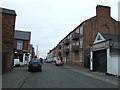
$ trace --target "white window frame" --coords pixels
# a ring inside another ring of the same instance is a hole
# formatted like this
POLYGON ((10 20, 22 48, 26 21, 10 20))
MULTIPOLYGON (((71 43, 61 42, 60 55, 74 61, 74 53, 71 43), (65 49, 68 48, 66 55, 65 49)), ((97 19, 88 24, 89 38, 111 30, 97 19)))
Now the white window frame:
POLYGON ((77 28, 76 33, 79 33, 79 29, 78 30, 77 28))
POLYGON ((23 48, 23 40, 17 40, 17 50, 22 50, 23 48))
POLYGON ((81 38, 80 41, 80 48, 83 48, 83 38, 81 38))
POLYGON ((73 41, 73 45, 79 45, 79 41, 75 41, 74 43, 73 41))
POLYGON ((83 52, 79 52, 80 60, 80 62, 83 62, 83 52))
POLYGON ((70 52, 72 49, 71 50, 72 46, 70 43, 70 52))
POLYGON ((72 40, 72 34, 70 34, 70 40, 72 40))
POLYGON ((80 35, 83 35, 83 26, 81 26, 80 29, 80 35))

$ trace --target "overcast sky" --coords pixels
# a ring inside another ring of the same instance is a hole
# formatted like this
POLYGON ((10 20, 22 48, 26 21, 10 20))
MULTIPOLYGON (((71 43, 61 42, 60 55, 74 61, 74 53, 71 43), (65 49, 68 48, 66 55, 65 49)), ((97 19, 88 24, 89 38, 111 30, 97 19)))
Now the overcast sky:
POLYGON ((110 6, 111 8, 111 16, 116 20, 118 20, 118 1, 120 1, 120 0, 0 0, 0 7, 11 9, 15 10, 17 14, 16 20, 16 24, 15 29, 18 30, 27 31, 31 31, 31 44, 33 44, 36 49, 37 44, 39 47, 39 52, 41 57, 45 57, 46 56, 48 51, 56 46, 59 42, 61 40, 71 31, 81 23, 85 20, 86 20, 96 15, 96 7, 97 5, 101 5, 110 6))

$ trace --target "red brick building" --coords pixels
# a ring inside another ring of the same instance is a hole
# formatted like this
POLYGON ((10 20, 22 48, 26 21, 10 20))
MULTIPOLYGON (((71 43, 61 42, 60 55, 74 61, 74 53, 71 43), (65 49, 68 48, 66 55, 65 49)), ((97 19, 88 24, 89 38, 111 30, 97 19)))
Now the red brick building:
POLYGON ((94 39, 98 32, 104 33, 107 34, 120 34, 119 30, 118 30, 120 27, 120 23, 111 17, 111 8, 109 6, 105 6, 97 5, 96 8, 96 16, 93 17, 84 21, 79 25, 64 38, 59 43, 57 47, 58 47, 58 53, 59 53, 57 57, 58 57, 68 64, 76 65, 80 65, 78 66, 89 68, 90 66, 90 44, 92 44, 94 40, 94 39))
POLYGON ((13 43, 14 39, 14 34, 15 26, 16 12, 13 10, 2 8, 0 8, 0 15, 1 13, 0 21, 2 21, 2 72, 5 72, 11 69, 12 68, 13 58, 13 47, 14 41, 13 43))
POLYGON ((27 64, 30 60, 31 59, 31 55, 32 55, 30 51, 31 51, 30 48, 31 50, 30 45, 31 32, 25 31, 15 30, 14 39, 14 58, 19 58, 20 60, 21 66, 23 64, 27 64))

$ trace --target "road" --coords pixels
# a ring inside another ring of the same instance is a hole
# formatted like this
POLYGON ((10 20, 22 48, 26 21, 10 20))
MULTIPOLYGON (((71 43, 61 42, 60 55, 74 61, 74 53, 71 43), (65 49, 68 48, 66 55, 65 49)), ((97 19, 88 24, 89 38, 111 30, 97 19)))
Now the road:
POLYGON ((103 81, 97 79, 92 77, 87 76, 71 70, 67 68, 66 68, 63 66, 56 66, 53 64, 49 63, 45 63, 43 66, 43 71, 41 72, 30 72, 29 76, 25 82, 21 85, 21 88, 116 88, 118 87, 114 85, 103 81))

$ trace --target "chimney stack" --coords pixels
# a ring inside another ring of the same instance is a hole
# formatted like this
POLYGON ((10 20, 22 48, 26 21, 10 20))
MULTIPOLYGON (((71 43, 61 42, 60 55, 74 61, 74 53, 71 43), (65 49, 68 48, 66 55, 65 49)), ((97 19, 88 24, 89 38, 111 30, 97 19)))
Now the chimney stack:
POLYGON ((111 15, 110 10, 111 8, 109 6, 97 5, 96 8, 96 16, 101 17, 110 17, 111 16, 110 13, 111 15))

